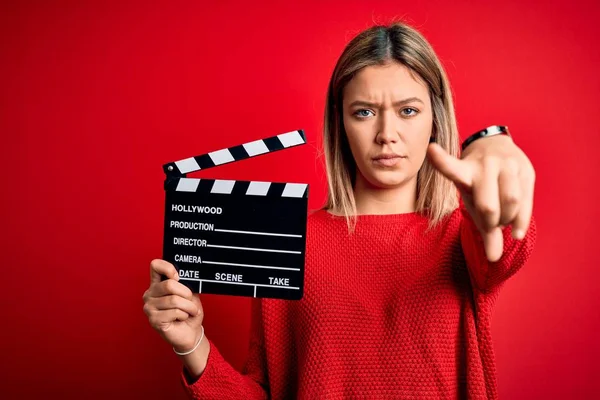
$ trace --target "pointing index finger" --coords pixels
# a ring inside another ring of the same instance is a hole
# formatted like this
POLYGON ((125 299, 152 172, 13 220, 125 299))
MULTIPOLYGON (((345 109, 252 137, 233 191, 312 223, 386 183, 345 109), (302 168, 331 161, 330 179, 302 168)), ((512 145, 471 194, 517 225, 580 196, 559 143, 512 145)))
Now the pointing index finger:
POLYGON ((446 150, 436 143, 431 143, 428 148, 427 154, 432 165, 435 168, 444 175, 444 176, 462 187, 470 188, 472 185, 473 175, 470 164, 466 161, 457 158, 446 152, 446 150))

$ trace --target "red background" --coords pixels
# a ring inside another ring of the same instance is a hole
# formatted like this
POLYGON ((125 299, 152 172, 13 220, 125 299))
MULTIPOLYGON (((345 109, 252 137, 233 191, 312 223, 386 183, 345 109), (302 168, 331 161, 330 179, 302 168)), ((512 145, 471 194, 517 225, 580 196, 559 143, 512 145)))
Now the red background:
MULTIPOLYGON (((528 265, 507 283, 497 305, 493 327, 501 399, 590 398, 599 394, 599 277, 593 256, 598 236, 598 126, 600 2, 543 2, 347 1, 287 4, 247 2, 139 2, 4 2, 0 10, 0 121, 2 166, 2 305, 0 398, 107 398, 112 397, 185 398, 179 384, 179 362, 170 348, 150 327, 142 310, 142 295, 149 282, 149 261, 161 256, 164 195, 161 164, 300 128, 305 130, 310 145, 225 166, 194 175, 215 178, 307 182, 311 184, 310 208, 317 208, 325 198, 325 177, 317 155, 327 83, 335 62, 350 37, 372 24, 400 17, 418 27, 433 44, 449 74, 454 89, 461 137, 490 124, 506 124, 537 169, 535 214, 539 227, 537 247, 528 265)), ((249 299, 203 294, 206 332, 235 367, 240 368, 246 357, 249 299)))

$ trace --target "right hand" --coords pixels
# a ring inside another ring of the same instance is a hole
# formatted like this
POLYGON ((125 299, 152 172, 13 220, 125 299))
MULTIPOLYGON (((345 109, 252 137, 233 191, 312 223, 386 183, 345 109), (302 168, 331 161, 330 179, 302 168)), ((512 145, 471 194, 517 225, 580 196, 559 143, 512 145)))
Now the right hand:
POLYGON ((149 320, 150 325, 177 351, 182 352, 190 350, 194 347, 201 335, 201 328, 204 314, 202 305, 198 295, 193 294, 191 290, 179 282, 178 272, 172 264, 164 260, 154 258, 150 265, 150 275, 151 279, 150 286, 143 295, 144 305, 143 309, 149 320), (169 278, 161 282, 161 275, 169 278))

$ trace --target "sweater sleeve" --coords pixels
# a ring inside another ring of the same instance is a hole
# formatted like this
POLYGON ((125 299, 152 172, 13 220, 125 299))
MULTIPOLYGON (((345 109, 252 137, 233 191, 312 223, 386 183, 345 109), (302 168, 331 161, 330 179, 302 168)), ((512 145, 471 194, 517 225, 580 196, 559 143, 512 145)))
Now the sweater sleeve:
POLYGON ((268 389, 262 329, 261 310, 261 299, 252 299, 252 309, 250 341, 248 358, 241 373, 236 370, 226 361, 212 341, 209 338, 210 350, 206 368, 196 382, 192 382, 184 367, 181 372, 181 382, 185 390, 191 399, 216 399, 220 400, 239 399, 255 400, 268 398, 268 389))
POLYGON ((533 250, 536 238, 536 225, 535 218, 531 218, 530 225, 524 238, 520 240, 513 239, 510 226, 502 229, 504 242, 502 256, 497 262, 488 261, 486 255, 482 237, 469 213, 461 202, 460 211, 462 215, 460 233, 461 245, 472 280, 476 286, 481 292, 486 293, 494 290, 514 274, 525 264, 533 250))

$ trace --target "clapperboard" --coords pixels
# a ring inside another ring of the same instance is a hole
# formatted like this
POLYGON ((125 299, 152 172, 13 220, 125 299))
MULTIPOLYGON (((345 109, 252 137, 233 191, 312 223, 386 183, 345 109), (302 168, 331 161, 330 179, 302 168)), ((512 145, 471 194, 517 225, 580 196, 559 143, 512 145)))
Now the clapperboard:
POLYGON ((295 300, 301 299, 303 295, 307 213, 309 184, 302 183, 201 179, 188 178, 185 174, 305 144, 306 138, 302 129, 165 164, 165 206, 163 259, 172 263, 179 272, 180 282, 196 293, 202 293, 295 300))

